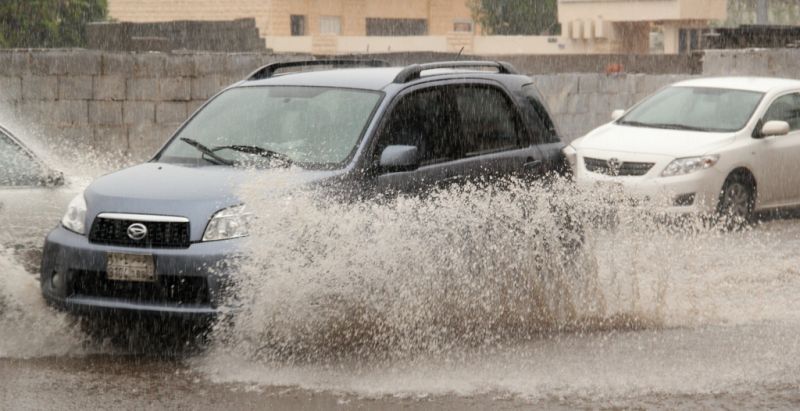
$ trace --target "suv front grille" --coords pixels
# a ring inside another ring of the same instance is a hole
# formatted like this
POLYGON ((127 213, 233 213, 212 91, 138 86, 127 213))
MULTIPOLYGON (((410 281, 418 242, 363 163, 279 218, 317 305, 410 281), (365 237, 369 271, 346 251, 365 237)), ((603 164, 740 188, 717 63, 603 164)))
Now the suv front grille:
POLYGON ((159 217, 149 217, 138 218, 134 215, 127 216, 123 215, 100 214, 93 223, 89 236, 89 241, 93 243, 131 247, 154 248, 186 248, 190 247, 189 223, 187 219, 169 217, 165 217, 159 221, 159 217), (139 240, 132 239, 128 234, 128 228, 134 223, 139 223, 145 226, 147 230, 146 236, 139 240))
POLYGON ((585 168, 590 172, 601 174, 616 176, 641 176, 646 174, 654 165, 654 163, 642 162, 617 162, 616 167, 612 167, 613 163, 612 164, 607 160, 585 157, 584 160, 585 168))
POLYGON ((202 277, 172 276, 159 276, 156 282, 135 282, 113 281, 107 280, 105 272, 97 271, 72 271, 72 296, 100 297, 150 303, 195 304, 210 304, 210 295, 206 279, 202 277))

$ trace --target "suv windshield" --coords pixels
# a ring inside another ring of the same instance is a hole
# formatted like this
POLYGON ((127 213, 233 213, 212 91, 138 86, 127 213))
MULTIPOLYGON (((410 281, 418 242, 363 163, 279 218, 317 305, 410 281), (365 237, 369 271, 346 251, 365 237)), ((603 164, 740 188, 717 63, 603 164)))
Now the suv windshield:
POLYGON ((743 128, 755 110, 764 94, 759 92, 716 88, 686 87, 675 86, 667 88, 648 99, 618 121, 617 124, 646 127, 716 132, 733 132, 743 128))
POLYGON ((306 167, 329 167, 337 165, 347 160, 361 136, 382 94, 378 92, 336 88, 293 86, 272 86, 268 87, 241 87, 228 90, 214 99, 195 116, 188 123, 160 154, 159 160, 167 162, 202 162, 210 164, 233 164, 250 163, 265 159, 276 159, 306 167))

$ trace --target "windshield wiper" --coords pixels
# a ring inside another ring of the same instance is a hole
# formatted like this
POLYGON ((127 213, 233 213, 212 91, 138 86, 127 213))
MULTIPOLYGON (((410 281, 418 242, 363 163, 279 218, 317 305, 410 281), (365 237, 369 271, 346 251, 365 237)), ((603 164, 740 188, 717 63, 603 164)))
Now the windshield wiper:
POLYGON ((699 127, 685 125, 672 123, 647 123, 635 121, 622 121, 618 123, 624 125, 629 125, 639 127, 646 127, 666 129, 684 130, 691 131, 710 131, 711 129, 699 127))
POLYGON ((191 138, 181 137, 180 140, 190 145, 195 148, 203 154, 202 158, 217 165, 232 165, 235 163, 233 161, 223 158, 219 156, 211 149, 199 142, 191 138), (207 156, 211 158, 203 157, 207 156))
POLYGON ((226 145, 222 146, 216 146, 210 150, 214 152, 224 149, 228 149, 249 154, 253 154, 268 158, 274 158, 284 162, 284 163, 289 164, 293 163, 293 160, 285 154, 261 147, 253 145, 226 145))

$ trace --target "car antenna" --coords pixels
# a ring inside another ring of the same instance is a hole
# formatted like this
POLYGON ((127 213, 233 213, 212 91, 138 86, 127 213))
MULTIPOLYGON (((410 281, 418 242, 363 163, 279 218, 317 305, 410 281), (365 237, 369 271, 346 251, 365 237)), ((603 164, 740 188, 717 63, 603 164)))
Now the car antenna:
POLYGON ((460 60, 461 57, 465 47, 463 46, 462 46, 457 55, 455 59, 456 61, 460 60))

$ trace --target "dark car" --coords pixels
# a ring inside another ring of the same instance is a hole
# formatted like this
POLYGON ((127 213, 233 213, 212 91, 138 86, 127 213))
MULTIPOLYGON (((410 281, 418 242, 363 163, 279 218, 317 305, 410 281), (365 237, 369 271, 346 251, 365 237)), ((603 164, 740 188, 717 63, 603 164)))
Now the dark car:
POLYGON ((564 146, 532 80, 506 63, 462 61, 391 67, 377 61, 319 60, 272 64, 259 69, 248 78, 220 92, 190 117, 151 161, 97 179, 71 203, 61 225, 47 236, 40 281, 44 297, 53 304, 73 311, 121 311, 186 316, 206 316, 218 313, 220 285, 225 274, 211 269, 240 248, 241 238, 248 235, 249 213, 236 194, 236 188, 254 169, 293 166, 297 180, 307 185, 330 182, 371 192, 412 191, 480 176, 513 174, 535 178, 566 169, 561 150, 564 146), (334 69, 310 71, 309 66, 327 66, 334 69))

